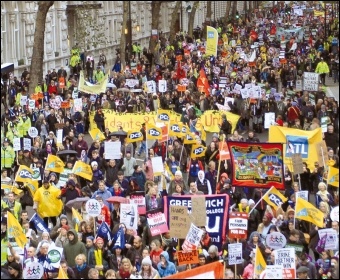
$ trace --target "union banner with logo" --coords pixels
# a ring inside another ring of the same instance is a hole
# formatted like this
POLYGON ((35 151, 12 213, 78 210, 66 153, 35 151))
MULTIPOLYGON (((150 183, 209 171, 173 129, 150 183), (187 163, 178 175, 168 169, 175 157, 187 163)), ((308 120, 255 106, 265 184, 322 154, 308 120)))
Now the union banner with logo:
POLYGON ((279 143, 249 143, 228 141, 228 145, 232 163, 233 165, 232 185, 237 186, 247 187, 266 188, 274 187, 277 189, 284 189, 283 170, 283 145, 279 143))
POLYGON ((80 160, 78 160, 75 164, 73 168, 72 173, 86 179, 90 181, 92 180, 93 174, 92 169, 90 165, 85 163, 80 160))
POLYGON ((298 129, 276 126, 270 126, 269 131, 269 138, 268 142, 273 143, 282 143, 284 151, 284 163, 288 166, 291 171, 293 170, 292 161, 292 154, 301 154, 302 160, 307 163, 307 164, 310 169, 314 168, 314 164, 318 159, 318 152, 315 146, 316 143, 322 141, 322 129, 320 128, 311 131, 307 131, 298 129))

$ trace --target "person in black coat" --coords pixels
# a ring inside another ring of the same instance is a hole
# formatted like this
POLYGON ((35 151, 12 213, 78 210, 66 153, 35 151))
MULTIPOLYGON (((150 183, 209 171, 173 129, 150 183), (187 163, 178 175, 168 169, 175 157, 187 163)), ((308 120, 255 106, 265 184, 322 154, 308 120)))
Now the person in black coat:
POLYGON ((102 113, 102 108, 98 108, 97 112, 95 113, 94 120, 97 126, 97 128, 103 132, 105 131, 105 119, 103 111, 102 113))

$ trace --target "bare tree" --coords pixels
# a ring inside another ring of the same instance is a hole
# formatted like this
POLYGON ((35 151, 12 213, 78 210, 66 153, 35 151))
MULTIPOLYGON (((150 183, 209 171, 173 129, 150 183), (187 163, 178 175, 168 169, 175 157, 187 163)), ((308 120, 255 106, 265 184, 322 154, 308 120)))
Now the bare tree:
POLYGON ((206 15, 206 19, 209 18, 210 23, 212 20, 212 1, 207 1, 207 6, 206 15))
POLYGON ((233 1, 232 8, 232 15, 235 16, 237 11, 237 1, 233 1))
POLYGON ((170 29, 169 42, 172 43, 175 37, 176 33, 175 26, 177 21, 179 17, 179 13, 178 12, 181 6, 181 1, 176 1, 176 3, 173 11, 171 16, 170 29))
POLYGON ((199 5, 199 1, 195 1, 192 8, 191 12, 189 16, 188 25, 188 36, 192 38, 193 37, 193 33, 194 23, 196 11, 199 5))
MULTIPOLYGON (((152 1, 151 6, 152 7, 151 11, 152 15, 151 30, 156 30, 158 31, 160 19, 160 13, 162 1, 152 1)), ((158 40, 154 38, 151 35, 149 43, 149 48, 152 54, 153 53, 154 53, 156 45, 157 45, 158 41, 158 40)), ((159 37, 159 34, 158 35, 159 37)))
POLYGON ((227 1, 226 6, 225 21, 226 23, 229 19, 229 18, 231 7, 231 1, 227 1))
POLYGON ((127 23, 129 6, 129 2, 127 1, 123 1, 123 19, 121 32, 120 47, 120 52, 121 70, 123 71, 125 70, 126 64, 125 52, 126 40, 125 30, 127 27, 127 23))
POLYGON ((36 85, 40 82, 43 77, 43 69, 44 49, 45 27, 47 14, 50 8, 54 3, 54 1, 38 1, 38 9, 36 19, 34 38, 33 50, 30 69, 30 80, 29 93, 34 93, 34 89, 36 85))

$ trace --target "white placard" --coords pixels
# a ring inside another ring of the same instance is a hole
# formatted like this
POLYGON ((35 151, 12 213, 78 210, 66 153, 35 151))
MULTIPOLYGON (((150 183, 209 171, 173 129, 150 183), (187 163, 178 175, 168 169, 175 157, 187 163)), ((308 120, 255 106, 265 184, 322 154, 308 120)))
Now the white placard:
POLYGON ((105 159, 120 159, 121 157, 121 142, 119 141, 113 142, 107 141, 105 142, 104 143, 104 147, 105 159))
POLYGON ((287 242, 286 238, 282 233, 278 232, 272 232, 266 236, 266 246, 274 250, 276 249, 280 249, 285 247, 287 242))
POLYGON ((74 107, 74 111, 77 112, 81 112, 82 110, 82 99, 80 98, 75 98, 74 101, 73 105, 74 107))
POLYGON ((264 126, 265 129, 269 129, 270 126, 274 124, 275 124, 275 113, 271 112, 267 113, 265 113, 265 117, 264 126))
POLYGON ((38 131, 36 127, 31 127, 30 129, 29 127, 28 134, 29 136, 33 138, 37 137, 38 135, 38 131))
POLYGON ((278 249, 274 250, 274 253, 275 265, 283 266, 284 267, 282 271, 282 279, 296 279, 296 264, 295 259, 296 261, 295 254, 295 248, 281 248, 283 249, 278 249))
POLYGON ((310 72, 304 72, 303 77, 303 90, 312 91, 318 91, 319 87, 319 75, 318 73, 310 72))
POLYGON ((324 229, 320 229, 318 230, 319 238, 320 239, 326 235, 327 234, 325 246, 324 250, 337 250, 339 244, 337 232, 334 229, 328 228, 324 229))
POLYGON ((159 92, 163 92, 162 93, 167 91, 167 84, 166 80, 159 80, 158 82, 158 86, 159 92))
POLYGON ((242 96, 243 99, 247 99, 249 96, 248 89, 246 88, 242 89, 241 88, 240 92, 242 96))
POLYGON ((20 103, 21 107, 22 106, 28 105, 27 104, 28 97, 26 96, 21 96, 20 103))
POLYGON ((302 191, 300 191, 296 192, 296 198, 300 197, 301 198, 307 201, 308 201, 308 191, 306 190, 302 191))
POLYGON ((182 249, 185 251, 196 250, 200 242, 201 238, 203 234, 203 230, 199 228, 192 223, 191 224, 191 225, 185 240, 182 246, 182 249))
POLYGON ((224 106, 227 106, 230 101, 232 105, 233 103, 234 105, 234 98, 228 97, 225 98, 225 102, 224 106))
POLYGON ((57 132, 57 136, 56 134, 57 140, 57 144, 60 144, 61 145, 63 141, 63 129, 58 129, 57 132))
POLYGON ((35 100, 31 99, 28 99, 28 108, 30 109, 34 109, 35 107, 35 100))
POLYGON ((136 86, 139 86, 139 80, 137 79, 126 79, 126 83, 125 84, 130 88, 132 88, 136 86))
POLYGON ((28 262, 23 270, 23 279, 41 279, 44 273, 44 269, 43 265, 38 262, 28 262))
POLYGON ((24 150, 28 150, 31 151, 31 139, 29 138, 24 138, 23 141, 24 150))
POLYGON ((336 221, 339 222, 339 206, 334 207, 331 211, 330 216, 330 217, 332 221, 336 221))
POLYGON ((329 117, 321 117, 321 128, 323 133, 327 132, 327 129, 329 117))
POLYGON ((58 268, 60 267, 60 263, 63 253, 63 248, 55 246, 56 245, 50 245, 48 251, 48 257, 50 261, 50 265, 54 267, 54 268, 58 268))
POLYGON ((282 279, 282 276, 283 266, 279 265, 267 265, 265 270, 265 274, 264 279, 282 279))
POLYGON ((96 217, 100 215, 101 211, 101 206, 99 202, 95 199, 89 199, 86 203, 85 208, 88 215, 92 217, 96 217))
POLYGON ((147 89, 148 93, 156 93, 156 85, 154 81, 147 81, 146 84, 147 85, 147 89))
POLYGON ((160 156, 156 157, 152 157, 151 160, 153 169, 153 173, 159 175, 161 175, 164 171, 164 165, 162 159, 162 157, 160 156))
POLYGON ((241 85, 237 84, 235 84, 234 87, 234 91, 241 91, 242 87, 241 85))
POLYGON ((127 229, 133 229, 137 230, 138 224, 138 214, 137 205, 135 204, 125 204, 121 203, 120 206, 120 223, 124 223, 127 229))
POLYGON ((72 94, 72 98, 75 99, 79 98, 78 97, 78 88, 76 87, 74 87, 72 94))
POLYGON ((20 138, 13 138, 13 150, 16 151, 20 151, 21 149, 21 145, 20 138))
POLYGON ((303 90, 303 85, 302 80, 296 80, 296 90, 300 90, 299 91, 303 90))
POLYGON ((229 105, 224 106, 217 103, 214 104, 218 107, 219 110, 226 111, 231 111, 230 107, 229 106, 229 105))
POLYGON ((228 263, 229 265, 242 264, 243 262, 242 254, 243 252, 242 247, 242 243, 230 243, 232 244, 228 244, 228 263))

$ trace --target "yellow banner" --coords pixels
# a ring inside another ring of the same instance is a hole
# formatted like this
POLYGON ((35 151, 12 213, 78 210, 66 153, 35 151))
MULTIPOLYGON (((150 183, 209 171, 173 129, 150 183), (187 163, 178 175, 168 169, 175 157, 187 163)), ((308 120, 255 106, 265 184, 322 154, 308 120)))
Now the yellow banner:
POLYGON ((105 93, 108 79, 108 77, 106 74, 105 76, 100 83, 93 85, 89 85, 90 83, 85 81, 84 75, 84 71, 80 71, 79 81, 78 90, 79 91, 90 94, 94 95, 95 94, 105 93))
POLYGON ((280 193, 275 187, 272 187, 265 195, 263 198, 264 200, 276 210, 285 202, 288 200, 285 196, 280 193))
POLYGON ((98 140, 101 141, 106 139, 105 136, 102 131, 101 132, 98 128, 94 128, 90 130, 89 129, 89 133, 93 140, 94 141, 98 140))
POLYGON ((295 214, 295 218, 313 223, 314 224, 320 228, 324 228, 324 214, 312 204, 303 199, 304 198, 297 197, 296 199, 295 214))
POLYGON ((314 10, 314 16, 317 17, 324 17, 325 15, 324 11, 318 11, 314 10))
POLYGON ((56 156, 49 154, 46 163, 45 170, 49 170, 58 173, 62 173, 64 170, 65 163, 57 156, 56 156))
POLYGON ((23 182, 24 183, 29 181, 30 182, 32 181, 33 171, 33 170, 24 165, 20 165, 15 178, 15 181, 19 182, 23 182))
POLYGON ((147 125, 146 123, 146 139, 151 139, 158 140, 162 139, 162 130, 161 128, 154 125, 148 123, 147 125))
POLYGON ((166 110, 161 109, 157 110, 157 120, 155 121, 160 122, 170 122, 171 118, 171 112, 170 110, 166 110))
POLYGON ((6 192, 12 192, 16 195, 18 195, 24 191, 20 189, 19 190, 16 186, 5 184, 1 184, 1 189, 6 190, 8 191, 6 192))
POLYGON ((339 170, 340 169, 329 166, 328 169, 328 176, 327 181, 328 185, 332 185, 332 186, 340 188, 339 187, 339 170))
POLYGON ((301 154, 302 160, 307 163, 309 169, 314 169, 314 162, 318 161, 318 155, 315 146, 316 143, 322 141, 322 132, 321 128, 311 131, 307 131, 298 129, 276 126, 270 126, 268 136, 269 134, 269 138, 268 142, 273 143, 283 143, 284 157, 284 163, 288 166, 291 171, 293 170, 292 161, 292 156, 294 153, 301 154))
POLYGON ((210 55, 217 57, 218 36, 218 33, 216 29, 210 26, 207 26, 207 31, 206 46, 206 50, 205 54, 209 56, 212 56, 210 55))
POLYGON ((16 242, 17 243, 19 247, 24 248, 26 243, 27 243, 27 239, 25 234, 19 222, 18 221, 11 212, 8 211, 7 214, 7 221, 8 237, 11 238, 15 238, 16 242))
POLYGON ((202 145, 194 145, 192 146, 191 157, 194 158, 201 157, 205 156, 206 149, 207 148, 202 145))
POLYGON ((143 134, 138 130, 129 130, 127 134, 127 142, 130 143, 141 141, 143 140, 143 134))
MULTIPOLYGON (((157 120, 157 116, 156 112, 144 113, 130 113, 122 114, 118 113, 113 110, 109 109, 103 109, 105 120, 105 126, 111 131, 116 131, 117 126, 121 126, 124 131, 135 130, 140 130, 142 123, 151 124, 155 125, 157 120)), ((221 115, 226 114, 228 121, 230 121, 232 125, 232 130, 235 130, 238 121, 240 116, 229 112, 223 111, 207 110, 197 119, 196 130, 201 131, 202 126, 206 132, 220 132, 219 124, 221 124, 221 115)), ((173 123, 180 123, 182 116, 172 111, 168 110, 170 113, 170 121, 173 123)), ((90 112, 90 124, 92 129, 96 127, 94 120, 93 122, 95 112, 90 112)))
POLYGON ((169 136, 175 136, 180 138, 181 136, 182 138, 182 124, 180 123, 176 123, 170 122, 169 131, 169 136))
POLYGON ((75 164, 73 168, 72 173, 86 179, 90 181, 92 180, 93 174, 92 169, 90 165, 85 163, 80 160, 78 160, 75 164))

